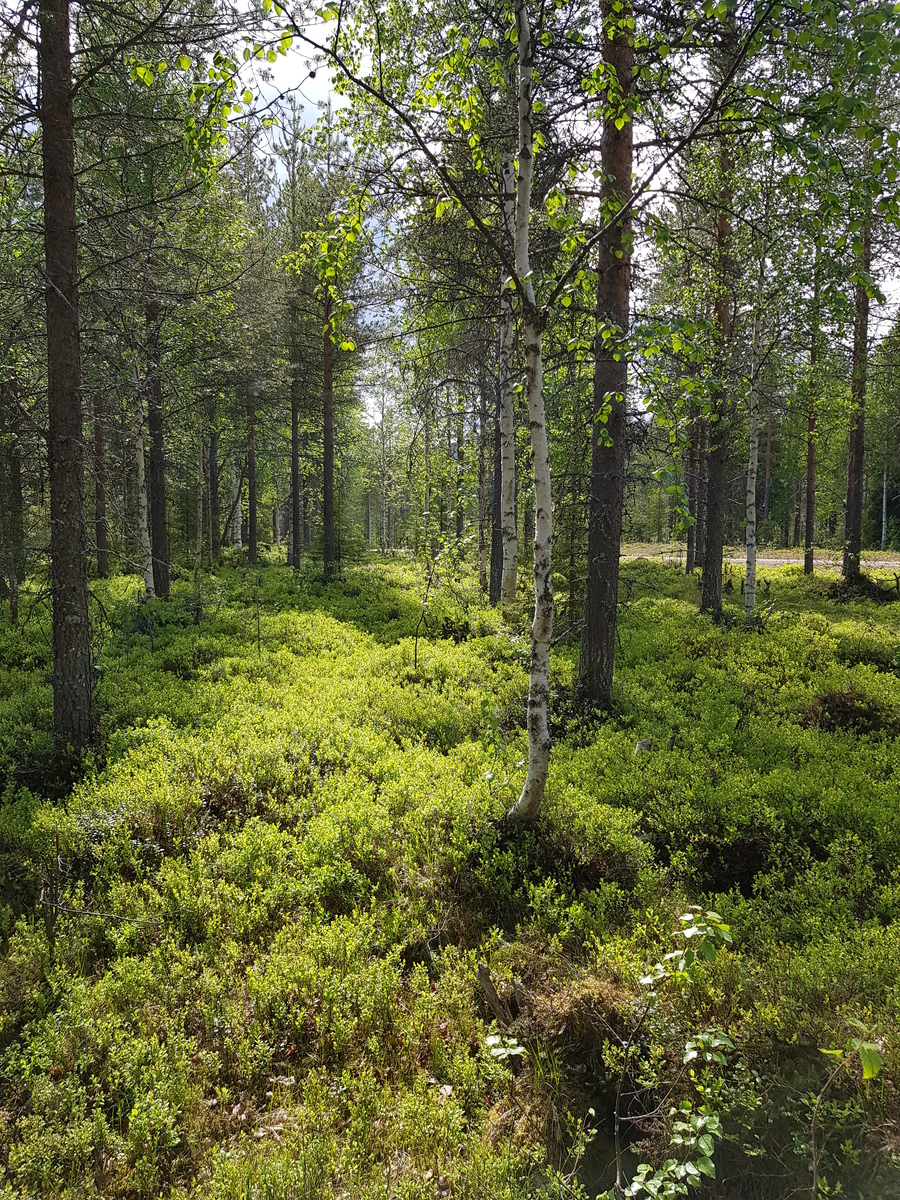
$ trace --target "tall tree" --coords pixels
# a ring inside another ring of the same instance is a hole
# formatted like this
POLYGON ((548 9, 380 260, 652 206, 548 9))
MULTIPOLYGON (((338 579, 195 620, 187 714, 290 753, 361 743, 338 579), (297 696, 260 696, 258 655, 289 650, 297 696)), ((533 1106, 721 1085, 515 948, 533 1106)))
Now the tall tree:
POLYGON ((53 652, 54 729, 58 742, 80 750, 93 738, 90 626, 87 579, 87 546, 84 501, 84 441, 82 412, 75 167, 75 137, 68 0, 39 0, 41 100, 48 388, 53 652))
POLYGON ((626 402, 628 375, 626 343, 630 319, 631 220, 616 216, 630 198, 632 186, 633 134, 631 99, 633 76, 632 15, 630 5, 614 0, 603 0, 600 11, 603 24, 603 58, 608 84, 601 145, 601 212, 605 225, 598 247, 595 350, 585 598, 578 670, 578 688, 583 704, 605 707, 609 704, 613 676, 618 600, 618 582, 624 493, 626 402))

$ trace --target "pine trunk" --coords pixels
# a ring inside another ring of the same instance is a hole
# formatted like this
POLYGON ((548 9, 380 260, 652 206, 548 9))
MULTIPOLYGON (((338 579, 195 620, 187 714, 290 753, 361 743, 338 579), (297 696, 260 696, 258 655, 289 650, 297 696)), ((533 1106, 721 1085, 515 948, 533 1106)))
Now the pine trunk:
POLYGON ((721 382, 712 395, 712 406, 715 419, 709 426, 710 447, 707 460, 705 542, 704 547, 700 610, 718 619, 722 610, 722 579, 724 544, 726 473, 731 426, 732 407, 724 380, 729 368, 732 320, 731 269, 732 228, 730 216, 732 205, 732 164, 727 135, 722 135, 719 157, 720 180, 716 226, 716 265, 718 280, 715 315, 719 348, 719 370, 721 382))
POLYGON ((22 579, 17 567, 18 552, 16 531, 15 462, 18 452, 17 440, 14 433, 15 418, 12 396, 13 385, 0 383, 0 595, 9 599, 11 621, 14 627, 18 622, 18 605, 19 585, 22 579))
POLYGON ((483 599, 488 594, 488 549, 486 532, 487 514, 487 438, 488 412, 486 382, 482 377, 479 398, 478 480, 477 489, 478 553, 480 594, 483 599))
POLYGON ((162 387, 160 375, 159 332, 159 306, 152 301, 146 308, 149 353, 148 400, 148 427, 151 440, 149 482, 151 534, 155 595, 168 601, 170 592, 170 567, 169 544, 167 525, 162 407, 162 387))
POLYGON ((137 379, 134 438, 138 526, 138 533, 141 557, 141 566, 145 589, 145 600, 155 600, 155 589, 154 566, 150 535, 150 526, 143 425, 145 421, 139 381, 137 379))
POLYGON ((203 498, 204 464, 202 429, 202 419, 198 412, 197 425, 197 478, 195 548, 193 573, 194 585, 195 589, 199 587, 199 578, 202 561, 203 529, 203 498))
POLYGON ((258 562, 258 506, 257 483, 256 442, 256 400, 254 386, 251 382, 247 388, 246 405, 248 502, 248 523, 247 532, 248 554, 248 565, 255 566, 258 562))
POLYGON ((91 655, 84 492, 84 446, 82 409, 74 155, 75 143, 68 0, 39 0, 41 107, 45 261, 48 388, 53 657, 54 731, 58 743, 80 749, 92 739, 91 655))
POLYGON ((291 374, 290 387, 291 423, 291 564, 295 570, 299 570, 301 561, 299 550, 300 533, 302 526, 301 509, 300 448, 300 375, 299 350, 297 340, 297 303, 292 299, 289 312, 290 326, 290 366, 291 374))
MULTIPOLYGON (((863 509, 864 503, 864 431, 867 378, 869 299, 865 283, 860 282, 856 284, 851 396, 851 419, 848 443, 847 490, 843 560, 843 574, 845 579, 858 580, 860 575, 863 509)), ((861 231, 862 249, 860 267, 863 274, 868 275, 871 263, 871 230, 868 222, 861 231)))
POLYGON ((208 502, 210 526, 209 540, 210 546, 211 566, 219 564, 221 559, 221 537, 220 528, 221 516, 219 486, 218 443, 218 434, 215 424, 215 413, 211 413, 211 419, 209 437, 208 481, 208 502))
POLYGON ((885 455, 883 465, 882 492, 882 515, 881 538, 881 551, 887 550, 888 530, 888 462, 887 455, 885 455))
POLYGON ((233 471, 234 484, 235 488, 232 517, 232 541, 235 549, 242 550, 242 489, 243 485, 242 472, 237 462, 235 461, 233 471))
POLYGON ((697 479, 696 486, 697 492, 696 509, 695 566, 699 566, 702 573, 706 541, 708 429, 707 419, 700 416, 699 423, 697 461, 697 479))
POLYGON ((687 450, 686 480, 687 486, 687 503, 689 519, 686 542, 686 574, 692 574, 695 569, 697 560, 698 508, 699 441, 699 420, 695 413, 690 419, 690 438, 687 450))
POLYGON ((761 334, 767 248, 764 234, 760 255, 759 267, 751 344, 750 390, 749 452, 746 485, 746 573, 744 593, 745 613, 745 624, 750 629, 756 620, 757 524, 757 494, 759 443, 759 376, 761 364, 761 334))
POLYGON ((105 444, 102 404, 102 393, 98 390, 93 397, 94 465, 95 531, 97 570, 98 578, 106 578, 109 573, 109 536, 107 514, 105 444))
MULTIPOLYGON (((605 117, 601 141, 602 179, 601 214, 607 225, 599 246, 596 316, 597 331, 612 327, 611 338, 597 337, 594 363, 591 467, 588 518, 588 557, 577 685, 580 702, 586 708, 605 708, 609 705, 613 678, 624 492, 627 367, 624 343, 629 328, 630 300, 631 219, 615 220, 615 213, 626 203, 632 189, 633 123, 629 114, 620 129, 616 114, 605 117)), ((601 9, 604 25, 603 56, 608 72, 618 80, 622 105, 627 106, 633 78, 633 46, 625 23, 629 11, 614 0, 602 0, 601 9)))
POLYGON ((457 550, 461 550, 464 531, 465 506, 464 501, 464 477, 465 465, 463 401, 461 395, 457 412, 456 449, 456 470, 454 484, 454 500, 457 550))
POLYGON ((814 571, 814 552, 816 509, 815 497, 816 477, 816 436, 819 389, 819 319, 820 278, 819 251, 818 245, 815 252, 814 285, 810 355, 809 397, 807 417, 806 456, 806 504, 804 546, 804 573, 811 575, 814 571))

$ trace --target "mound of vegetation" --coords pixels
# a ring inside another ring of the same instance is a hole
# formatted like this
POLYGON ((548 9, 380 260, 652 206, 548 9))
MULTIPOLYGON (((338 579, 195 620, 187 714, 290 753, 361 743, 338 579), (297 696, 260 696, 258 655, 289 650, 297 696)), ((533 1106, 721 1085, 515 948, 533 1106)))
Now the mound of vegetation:
MULTIPOLYGON (((841 654, 842 646, 897 638, 897 609, 861 599, 839 608, 790 570, 778 572, 778 606, 760 634, 697 617, 687 580, 669 566, 630 565, 614 711, 606 721, 560 720, 545 811, 536 828, 508 829, 502 820, 523 778, 524 645, 465 581, 431 595, 423 623, 424 583, 410 565, 358 569, 323 588, 275 566, 258 573, 226 570, 166 605, 135 606, 136 580, 117 577, 97 591, 107 616, 97 684, 105 747, 62 803, 49 799, 31 759, 50 704, 43 625, 1 632, 3 957, 0 967, 0 1196, 244 1198, 592 1196, 621 1179, 637 1194, 670 1194, 700 1179, 710 1195, 805 1193, 815 1164, 820 1185, 886 1198, 897 1193, 896 1007, 900 998, 900 752, 894 735, 900 680, 882 665, 841 654)), ((554 694, 570 694, 575 650, 561 645, 554 656, 554 694)))

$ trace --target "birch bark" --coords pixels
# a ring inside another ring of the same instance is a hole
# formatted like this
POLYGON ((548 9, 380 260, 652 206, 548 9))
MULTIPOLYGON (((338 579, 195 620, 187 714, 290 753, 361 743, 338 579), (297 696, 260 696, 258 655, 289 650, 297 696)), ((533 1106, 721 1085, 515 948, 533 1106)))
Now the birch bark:
POLYGON ((544 406, 542 348, 543 319, 536 302, 530 267, 529 227, 533 166, 533 45, 525 0, 515 0, 514 9, 517 33, 518 87, 518 162, 515 222, 515 271, 520 282, 525 350, 525 385, 530 430, 534 492, 535 526, 533 554, 534 612, 531 635, 531 656, 527 722, 529 749, 527 773, 521 795, 509 813, 510 820, 533 820, 538 816, 543 800, 549 766, 551 744, 548 719, 549 697, 549 657, 553 619, 553 601, 551 563, 552 533, 552 509, 549 452, 544 406))
MULTIPOLYGON (((514 307, 514 294, 508 273, 501 269, 499 340, 500 439, 501 449, 501 522, 503 556, 501 579, 501 604, 513 603, 516 594, 518 549, 516 519, 516 469, 514 407, 515 402, 514 379, 515 326, 514 307)), ((503 243, 507 249, 512 249, 517 242, 518 204, 518 187, 514 183, 514 164, 512 155, 504 154, 501 167, 501 220, 503 243)))

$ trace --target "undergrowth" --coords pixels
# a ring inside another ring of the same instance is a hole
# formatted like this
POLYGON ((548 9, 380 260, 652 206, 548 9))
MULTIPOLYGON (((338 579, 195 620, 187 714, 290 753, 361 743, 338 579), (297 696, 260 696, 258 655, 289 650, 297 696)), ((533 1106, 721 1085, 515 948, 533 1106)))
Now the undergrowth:
POLYGON ((744 633, 736 605, 718 628, 696 614, 696 584, 668 566, 626 563, 614 709, 606 721, 580 719, 570 705, 576 648, 553 652, 556 744, 545 813, 536 829, 508 831, 502 818, 523 779, 527 612, 506 628, 464 577, 429 592, 411 564, 358 567, 327 587, 282 568, 222 571, 203 580, 199 597, 179 583, 170 604, 138 605, 134 576, 95 583, 100 748, 68 791, 50 744, 49 620, 38 597, 23 596, 21 629, 0 628, 0 933, 0 1196, 258 1198, 583 1196, 613 1185, 617 1112, 619 1165, 661 1164, 705 1105, 721 1122, 709 1195, 733 1195, 740 1179, 774 1196, 809 1187, 811 1111, 832 1067, 819 1048, 842 1048, 859 1022, 885 1063, 874 1082, 850 1059, 818 1102, 820 1183, 870 1197, 898 1195, 897 1013, 900 1002, 899 605, 828 595, 828 583, 773 569, 762 631, 744 633), (717 911, 734 940, 679 983, 662 975, 651 1007, 640 980, 667 952, 690 904, 717 911))

